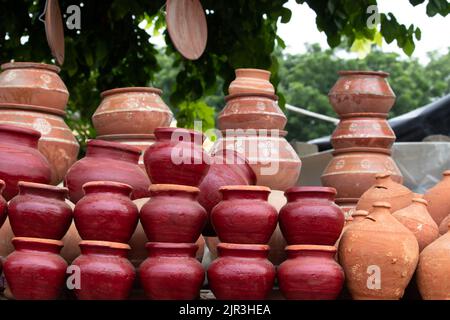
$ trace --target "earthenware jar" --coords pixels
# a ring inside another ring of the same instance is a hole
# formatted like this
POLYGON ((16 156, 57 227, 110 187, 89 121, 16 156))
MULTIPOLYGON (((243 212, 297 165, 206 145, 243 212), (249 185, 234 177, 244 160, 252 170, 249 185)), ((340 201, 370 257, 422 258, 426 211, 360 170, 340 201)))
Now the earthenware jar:
POLYGON ((139 168, 138 163, 141 152, 135 147, 115 142, 96 140, 90 140, 87 144, 87 149, 86 156, 82 159, 76 162, 69 170, 65 178, 65 184, 69 190, 69 197, 72 202, 76 203, 83 197, 84 193, 82 187, 85 183, 93 181, 113 181, 130 185, 133 189, 131 196, 132 199, 136 199, 143 198, 148 196, 148 189, 150 182, 146 174, 139 168))
POLYGON ((64 236, 69 228, 72 221, 72 209, 65 201, 68 191, 67 189, 48 185, 26 182, 19 182, 19 194, 9 202, 8 214, 11 227, 16 237, 28 237, 61 240, 64 236))
POLYGON ((428 190, 423 198, 429 202, 428 210, 430 214, 437 224, 439 225, 446 216, 450 214, 450 201, 448 201, 448 196, 450 192, 450 170, 444 171, 442 180, 432 188, 428 190))
POLYGON ((343 212, 334 202, 336 191, 334 188, 322 187, 306 187, 293 187, 284 192, 288 202, 280 211, 279 217, 280 227, 288 244, 312 244, 330 246, 335 244, 341 233, 345 220, 343 212))
POLYGON ((383 202, 375 202, 373 211, 361 222, 350 224, 342 236, 339 247, 339 256, 340 262, 344 269, 348 288, 353 298, 357 300, 366 299, 396 300, 401 298, 414 273, 419 258, 419 248, 415 235, 392 216, 389 203, 383 202))
POLYGON ((219 257, 211 263, 207 272, 208 282, 213 293, 218 300, 263 300, 268 296, 273 287, 276 273, 273 265, 267 259, 270 248, 266 245, 259 245, 237 244, 221 243, 217 246, 219 257))
POLYGON ((208 155, 204 150, 202 146, 204 139, 203 134, 192 130, 176 128, 157 128, 155 131, 156 143, 150 146, 144 154, 144 161, 148 175, 153 184, 175 184, 193 186, 197 187, 208 172, 210 160, 208 155))
POLYGON ((205 278, 205 273, 203 267, 195 258, 195 254, 197 250, 197 245, 188 243, 153 243, 149 242, 146 246, 149 255, 139 268, 140 281, 148 298, 155 300, 191 300, 195 299, 199 296, 201 287, 205 278))
POLYGON ((275 92, 274 86, 270 83, 270 79, 271 73, 266 70, 246 68, 235 69, 236 79, 231 82, 228 90, 230 95, 246 93, 261 94, 269 94, 273 95, 275 92))
POLYGON ((450 215, 443 220, 442 221, 439 227, 439 231, 440 235, 445 235, 448 230, 448 226, 450 223, 450 215))
POLYGON ((4 181, 0 179, 0 229, 7 217, 7 203, 5 199, 3 198, 2 194, 5 187, 5 183, 4 181))
POLYGON ((62 257, 58 256, 63 245, 61 241, 55 240, 32 238, 17 237, 12 239, 15 251, 8 256, 4 264, 4 271, 7 283, 10 290, 15 299, 20 300, 53 300, 58 298, 65 284, 67 264, 62 257))
POLYGON ((294 245, 286 247, 288 259, 280 265, 277 271, 277 276, 280 289, 284 297, 291 300, 333 300, 337 298, 342 289, 344 282, 344 272, 342 268, 334 259, 337 249, 333 246, 309 245, 294 245))
POLYGON ((24 128, 16 126, 0 124, 0 179, 4 180, 6 186, 3 195, 6 200, 12 199, 18 192, 18 181, 24 181, 49 184, 51 177, 50 165, 43 155, 38 150, 38 142, 41 135, 38 131, 24 128))
POLYGON ((83 240, 97 240, 113 242, 128 243, 135 230, 138 220, 139 215, 137 207, 130 198, 132 187, 126 184, 109 181, 94 181, 82 185, 85 195, 76 205, 74 209, 74 219, 76 227, 80 235, 83 240))
POLYGON ((127 299, 131 291, 133 283, 135 279, 135 270, 133 266, 127 259, 127 254, 130 249, 129 245, 121 243, 98 241, 81 241, 79 245, 81 249, 81 255, 73 261, 72 266, 78 266, 80 273, 80 284, 79 288, 75 287, 74 291, 77 299, 84 300, 123 300, 127 299))
POLYGON ((140 211, 140 220, 149 241, 156 242, 194 243, 199 237, 206 222, 207 216, 206 210, 197 202, 197 197, 199 193, 199 188, 188 186, 161 184, 155 184, 150 186, 150 200, 144 205, 140 211))
POLYGON ((219 238, 222 242, 248 244, 267 244, 269 241, 277 225, 278 215, 277 210, 267 202, 271 190, 269 188, 260 186, 237 186, 226 186, 219 188, 222 195, 222 201, 214 207, 211 213, 211 222, 219 238))

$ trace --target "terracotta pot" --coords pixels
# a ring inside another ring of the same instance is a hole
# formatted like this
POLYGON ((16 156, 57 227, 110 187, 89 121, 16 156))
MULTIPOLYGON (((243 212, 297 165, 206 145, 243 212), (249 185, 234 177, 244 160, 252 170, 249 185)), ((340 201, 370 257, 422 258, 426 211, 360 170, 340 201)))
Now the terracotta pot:
POLYGON ((277 210, 267 202, 271 190, 267 187, 255 186, 226 186, 219 188, 222 195, 222 201, 214 207, 211 213, 211 222, 221 242, 247 244, 264 244, 268 243, 277 225, 278 215, 277 210))
POLYGON ((357 201, 358 203, 358 198, 338 198, 334 200, 336 201, 335 202, 340 208, 344 214, 345 218, 347 219, 352 216, 356 209, 357 201))
POLYGON ((49 108, 24 105, 0 104, 0 124, 6 124, 15 125, 40 131, 41 135, 38 146, 40 152, 46 157, 50 164, 52 172, 51 184, 56 185, 60 183, 63 179, 71 165, 77 160, 79 149, 79 145, 71 130, 64 121, 65 112, 49 108))
POLYGON ((365 210, 356 210, 352 215, 353 221, 352 219, 352 223, 361 222, 359 221, 364 221, 364 220, 369 214, 369 212, 365 210))
POLYGON ((80 243, 81 255, 73 261, 72 266, 78 266, 80 273, 80 277, 79 288, 75 287, 74 291, 77 299, 84 300, 126 300, 130 294, 135 277, 135 269, 131 263, 127 260, 127 254, 130 248, 127 244, 111 242, 97 241, 83 241, 80 243))
POLYGON ((267 94, 274 94, 275 90, 273 86, 270 82, 271 73, 266 70, 246 68, 235 69, 236 79, 231 82, 228 90, 230 95, 246 93, 267 94))
MULTIPOLYGON (((364 192, 376 183, 375 176, 379 173, 389 173, 395 182, 402 183, 403 179, 400 171, 394 161, 390 156, 390 151, 385 149, 369 148, 349 148, 333 152, 333 158, 324 171, 321 177, 322 185, 330 187, 334 187, 337 191, 337 198, 360 198, 364 192)), ((364 209, 359 207, 357 209, 364 209)))
POLYGON ((80 235, 83 240, 97 240, 113 242, 126 243, 130 240, 136 228, 139 216, 138 210, 136 206, 130 198, 132 187, 126 184, 109 181, 95 181, 84 184, 83 188, 85 195, 76 205, 74 209, 74 219, 76 227, 80 235))
POLYGON ((16 251, 8 256, 4 265, 4 271, 7 282, 13 296, 18 300, 53 300, 58 298, 61 293, 65 283, 67 265, 63 258, 58 255, 63 245, 61 241, 55 240, 32 238, 17 237, 12 240, 16 251))
POLYGON ((7 217, 7 208, 8 206, 6 200, 3 198, 2 193, 5 187, 5 183, 4 181, 0 179, 0 228, 2 227, 7 217))
POLYGON ((395 95, 388 83, 386 79, 389 75, 388 73, 371 71, 339 71, 339 78, 331 90, 328 95, 330 102, 334 109, 341 117, 349 114, 366 112, 387 114, 395 103, 395 95))
POLYGON ((69 190, 69 197, 72 202, 77 203, 84 195, 82 187, 85 183, 93 181, 113 181, 130 185, 133 189, 131 196, 132 199, 136 199, 143 198, 148 196, 148 188, 150 184, 149 180, 145 173, 139 168, 138 162, 141 152, 137 148, 119 143, 99 140, 90 140, 87 144, 86 156, 82 159, 78 161, 69 169, 64 182, 69 190))
POLYGON ((288 202, 280 211, 279 217, 280 227, 288 244, 313 244, 329 246, 334 245, 341 233, 345 220, 344 214, 341 210, 334 202, 336 191, 335 189, 326 187, 292 187, 285 192, 288 202))
POLYGON ((419 248, 415 235, 392 216, 389 203, 383 202, 375 202, 373 212, 359 223, 350 224, 341 238, 339 249, 339 256, 340 262, 344 269, 348 288, 353 298, 357 300, 366 299, 374 299, 393 300, 401 298, 414 273, 418 260, 419 248))
POLYGON ((342 289, 344 282, 344 273, 342 267, 333 259, 337 249, 333 246, 305 245, 295 245, 286 247, 288 254, 288 260, 282 263, 279 267, 277 272, 278 282, 283 296, 291 300, 333 300, 337 298, 342 289))
POLYGON ((191 130, 176 128, 157 128, 155 131, 156 143, 149 147, 144 155, 144 160, 147 172, 153 184, 177 184, 197 187, 207 173, 209 169, 210 158, 204 150, 202 146, 204 137, 202 133, 191 130))
POLYGON ((80 251, 79 244, 82 240, 77 230, 74 222, 73 221, 66 234, 63 238, 62 241, 64 245, 63 249, 61 251, 61 255, 70 265, 74 259, 80 255, 80 251))
POLYGON ((9 218, 7 217, 3 225, 0 229, 0 257, 4 258, 14 251, 14 246, 13 246, 11 241, 14 236, 9 222, 9 218))
POLYGON ((446 234, 448 230, 448 226, 450 223, 450 215, 443 220, 442 221, 439 227, 439 234, 442 235, 446 234))
POLYGON ((69 228, 72 221, 72 209, 65 201, 68 191, 67 189, 48 185, 25 182, 19 182, 19 194, 10 201, 8 211, 9 218, 12 229, 16 237, 28 237, 48 239, 61 240, 64 236, 69 228))
POLYGON ((127 88, 118 88, 102 92, 102 101, 92 117, 93 124, 98 135, 133 134, 152 134, 155 128, 169 126, 173 118, 173 114, 161 98, 162 91, 158 89, 149 87, 129 87, 127 88))
POLYGON ((219 257, 209 267, 207 274, 209 286, 217 299, 222 300, 263 300, 268 296, 273 287, 276 273, 274 267, 267 259, 269 251, 269 247, 265 245, 250 245, 221 243, 217 246, 219 257))
POLYGON ((3 195, 6 200, 12 199, 18 192, 18 181, 24 181, 49 184, 51 176, 50 165, 43 155, 38 150, 38 142, 41 134, 37 131, 16 126, 0 124, 0 179, 4 180, 6 186, 3 195))
POLYGON ((155 300, 192 300, 198 297, 205 277, 205 273, 203 267, 195 258, 195 254, 197 250, 197 245, 185 243, 153 243, 149 242, 146 246, 149 256, 141 265, 139 269, 140 280, 148 298, 155 300))
POLYGON ((64 83, 58 75, 60 68, 54 65, 50 65, 41 63, 23 62, 13 62, 1 65, 2 73, 0 73, 0 103, 4 103, 23 104, 50 108, 63 111, 67 105, 69 93, 64 83))
POLYGON ((450 214, 450 203, 448 200, 448 196, 450 192, 450 170, 446 170, 443 174, 443 179, 437 184, 432 188, 428 190, 423 198, 429 202, 428 210, 430 214, 437 224, 439 225, 446 216, 450 214))

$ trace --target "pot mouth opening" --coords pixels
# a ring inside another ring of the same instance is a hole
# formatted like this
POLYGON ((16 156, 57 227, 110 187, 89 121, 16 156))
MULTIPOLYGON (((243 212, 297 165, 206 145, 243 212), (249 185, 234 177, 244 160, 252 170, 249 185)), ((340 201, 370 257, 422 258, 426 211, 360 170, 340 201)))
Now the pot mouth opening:
POLYGON ((378 76, 383 78, 387 78, 390 74, 387 72, 381 71, 361 70, 340 70, 342 71, 338 71, 338 75, 342 76, 351 75, 367 75, 378 76))
POLYGON ((47 107, 32 105, 27 104, 7 103, 0 103, 0 109, 11 109, 24 110, 34 112, 56 115, 61 117, 65 117, 66 116, 66 112, 65 111, 47 107))
POLYGON ((337 250, 335 246, 315 245, 290 245, 285 248, 285 251, 289 252, 304 251, 312 251, 331 252, 336 252, 337 250))
POLYGON ((257 192, 270 193, 271 191, 270 187, 251 185, 229 185, 227 186, 223 186, 219 188, 219 191, 246 191, 257 192))
POLYGON ((246 251, 259 252, 267 252, 271 249, 268 245, 254 244, 243 244, 223 243, 218 243, 217 248, 228 250, 246 251))
POLYGON ((354 204, 356 205, 359 200, 359 198, 339 198, 335 199, 335 201, 337 204, 346 204, 346 203, 350 204, 354 204))
POLYGON ((179 137, 183 137, 186 135, 194 138, 193 141, 189 141, 193 144, 196 140, 195 137, 201 137, 202 144, 206 139, 205 135, 201 132, 189 129, 173 127, 159 127, 154 130, 154 135, 157 137, 161 137, 161 135, 171 134, 172 136, 175 134, 181 136, 179 137))
POLYGON ((290 188, 285 191, 285 195, 287 195, 297 193, 326 193, 331 195, 335 195, 337 194, 337 190, 335 188, 331 187, 311 186, 296 186, 290 188))
POLYGON ((2 70, 15 69, 31 69, 29 68, 38 69, 42 69, 50 71, 57 73, 59 73, 61 69, 58 66, 50 64, 33 62, 7 62, 9 63, 5 63, 0 66, 2 70))
POLYGON ((168 192, 172 191, 177 192, 183 192, 197 194, 200 192, 199 188, 191 186, 180 185, 172 184, 154 184, 150 185, 149 190, 151 192, 168 192))
POLYGON ((446 170, 443 172, 443 176, 450 176, 450 170, 446 170))
POLYGON ((82 240, 79 244, 80 248, 83 247, 91 247, 106 248, 117 249, 126 250, 130 250, 131 248, 128 244, 115 242, 102 241, 92 240, 82 240))
POLYGON ((241 98, 251 97, 258 98, 264 98, 276 101, 278 101, 279 97, 278 96, 274 94, 262 93, 239 93, 235 94, 226 95, 224 99, 226 103, 234 99, 241 98))
POLYGON ((87 146, 102 147, 102 148, 120 150, 118 151, 123 151, 139 155, 141 155, 141 151, 138 148, 128 145, 117 142, 101 140, 97 139, 92 139, 87 142, 87 146))
POLYGON ((133 187, 127 184, 119 182, 113 181, 91 181, 84 184, 83 184, 82 188, 86 193, 87 189, 100 187, 100 188, 104 187, 108 188, 109 187, 114 189, 123 191, 129 193, 133 192, 133 187))
MULTIPOLYGON (((68 188, 64 187, 60 187, 46 184, 37 183, 24 181, 20 181, 19 180, 18 185, 19 188, 24 187, 28 189, 40 190, 49 191, 62 194, 67 195, 69 191, 68 188)), ((1 186, 1 181, 0 184, 1 186)))
POLYGON ((0 124, 0 132, 17 133, 17 134, 26 135, 32 137, 36 139, 40 139, 41 135, 40 131, 19 126, 6 124, 0 124))
POLYGON ((162 95, 163 91, 160 89, 152 87, 124 87, 122 88, 117 88, 111 89, 101 92, 100 96, 103 98, 107 96, 124 93, 132 93, 130 92, 139 93, 154 93, 160 96, 162 95))
POLYGON ((14 237, 12 240, 13 244, 15 243, 13 242, 30 243, 35 243, 46 244, 56 246, 61 248, 64 246, 63 242, 59 240, 47 239, 40 238, 26 237, 14 237))

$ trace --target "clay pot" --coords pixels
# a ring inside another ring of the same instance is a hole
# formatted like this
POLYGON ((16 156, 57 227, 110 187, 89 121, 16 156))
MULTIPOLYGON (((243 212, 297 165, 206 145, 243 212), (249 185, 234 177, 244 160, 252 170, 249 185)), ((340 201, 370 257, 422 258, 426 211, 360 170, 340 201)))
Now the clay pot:
POLYGON ((4 180, 6 186, 3 195, 6 200, 12 199, 18 192, 18 181, 24 181, 49 184, 51 176, 50 166, 48 162, 38 149, 38 142, 41 134, 37 131, 16 126, 0 124, 0 179, 4 180))
POLYGON ((395 95, 388 83, 386 79, 389 75, 387 72, 364 71, 340 71, 338 80, 328 94, 330 102, 335 112, 342 116, 357 113, 379 113, 387 115, 394 104, 395 100, 395 95))
POLYGON ((139 216, 138 210, 136 206, 130 198, 132 187, 126 184, 109 181, 95 181, 84 184, 83 188, 85 195, 76 205, 74 209, 74 219, 76 227, 80 235, 83 240, 98 240, 112 242, 128 243, 132 236, 136 228, 139 216))
POLYGON ((219 258, 212 262, 207 272, 208 282, 211 289, 217 299, 222 300, 261 300, 266 299, 273 287, 276 273, 274 267, 267 259, 269 251, 269 247, 265 245, 252 245, 220 243, 217 247, 219 258))
POLYGON ((144 160, 147 172, 153 184, 177 184, 197 187, 207 173, 209 168, 210 159, 202 147, 204 137, 202 133, 191 130, 176 128, 157 128, 155 131, 156 143, 150 146, 144 154, 144 160))
MULTIPOLYGON (((337 198, 360 198, 364 192, 376 183, 375 176, 379 173, 389 173, 395 182, 402 183, 403 179, 400 171, 394 161, 390 156, 390 151, 385 149, 369 148, 349 148, 339 150, 333 152, 333 159, 331 160, 321 176, 322 185, 330 187, 334 187, 337 191, 337 198)), ((361 206, 357 209, 363 209, 361 206)))
POLYGON ((143 262, 139 268, 140 281, 148 298, 156 300, 192 300, 198 297, 205 277, 205 273, 203 267, 195 258, 195 254, 197 250, 197 245, 188 243, 150 243, 146 245, 149 257, 143 262))
POLYGON ((16 237, 28 237, 61 240, 64 236, 69 228, 72 221, 72 209, 65 201, 68 191, 67 189, 48 185, 25 182, 19 182, 19 194, 10 201, 8 211, 9 218, 12 229, 16 237))
POLYGON ((83 241, 79 243, 81 250, 81 255, 73 261, 72 266, 78 266, 80 273, 79 288, 75 287, 74 292, 78 300, 126 300, 130 294, 135 277, 135 269, 131 263, 127 260, 127 254, 130 248, 127 244, 111 242, 97 241, 83 241))
POLYGON ((247 93, 260 94, 268 94, 272 95, 276 92, 273 86, 270 82, 271 73, 266 70, 246 68, 235 69, 236 79, 231 82, 228 90, 230 95, 247 93))
POLYGON ((279 217, 280 227, 288 244, 313 244, 329 246, 334 245, 341 233, 344 225, 345 219, 344 215, 340 208, 334 203, 334 198, 336 194, 336 190, 332 188, 322 187, 292 187, 285 192, 288 202, 280 211, 279 217))
POLYGON ((226 186, 219 188, 222 195, 222 201, 214 207, 211 213, 211 222, 221 242, 247 244, 267 244, 269 241, 277 225, 278 215, 277 210, 267 202, 271 190, 267 187, 255 186, 226 186))
POLYGON ((138 166, 138 162, 141 152, 137 148, 119 143, 99 140, 90 140, 87 144, 86 156, 82 159, 78 161, 69 169, 64 182, 69 190, 69 197, 72 202, 77 203, 84 195, 82 187, 85 183, 93 181, 113 181, 130 185, 133 189, 131 196, 132 199, 136 199, 143 198, 148 196, 148 188, 150 184, 148 177, 138 166))
POLYGON ((198 203, 196 199, 199 193, 199 189, 195 187, 176 185, 163 185, 159 184, 150 186, 150 199, 142 208, 140 212, 140 220, 149 241, 152 242, 194 243, 199 237, 206 222, 207 216, 206 210, 198 203))
POLYGON ((428 190, 424 196, 424 199, 428 201, 429 204, 428 209, 429 213, 438 225, 442 222, 442 220, 450 214, 450 201, 448 201, 448 196, 450 192, 450 170, 446 170, 443 174, 443 179, 437 184, 432 188, 428 190))
POLYGON ((448 226, 450 223, 450 215, 443 220, 442 221, 439 227, 439 234, 442 235, 446 234, 448 230, 448 226))
POLYGON ((63 245, 61 241, 55 240, 33 238, 15 237, 12 241, 16 250, 7 257, 4 267, 4 271, 8 286, 15 299, 20 300, 53 300, 58 298, 64 286, 66 274, 67 265, 63 258, 58 255, 63 245))
POLYGON ((152 134, 155 128, 169 126, 173 118, 173 114, 161 98, 162 91, 158 89, 149 87, 130 87, 128 88, 118 88, 102 92, 102 101, 92 117, 93 124, 98 135, 135 134, 152 134))
POLYGON ((60 68, 54 65, 50 65, 41 63, 23 62, 13 62, 1 65, 2 73, 0 73, 0 103, 4 103, 23 104, 50 108, 63 111, 67 105, 69 93, 64 83, 58 75, 60 68))
POLYGON ((2 180, 0 180, 0 228, 2 227, 7 217, 7 203, 5 199, 3 198, 2 193, 5 187, 5 182, 2 180))
POLYGON ((383 202, 375 202, 373 211, 361 222, 350 224, 341 238, 339 249, 339 256, 340 262, 344 269, 348 288, 353 298, 357 300, 366 299, 374 299, 393 300, 401 298, 414 273, 418 260, 419 248, 415 235, 392 216, 389 203, 383 202))
POLYGON ((69 264, 73 262, 74 259, 80 255, 80 251, 79 244, 82 240, 74 223, 73 220, 65 236, 63 237, 62 241, 64 245, 63 249, 61 251, 61 255, 69 264))
POLYGON ((344 214, 345 218, 346 219, 347 219, 352 216, 352 215, 355 211, 356 206, 359 199, 357 198, 338 198, 334 200, 337 206, 338 205, 344 214))
POLYGON ((352 215, 352 223, 361 222, 359 221, 364 221, 364 220, 369 214, 369 212, 365 210, 356 210, 352 215))
POLYGON ((294 245, 286 247, 288 255, 288 259, 280 265, 277 271, 278 282, 281 291, 284 297, 291 300, 333 300, 337 298, 342 289, 344 282, 344 272, 342 267, 333 259, 337 249, 333 246, 305 245, 294 245))

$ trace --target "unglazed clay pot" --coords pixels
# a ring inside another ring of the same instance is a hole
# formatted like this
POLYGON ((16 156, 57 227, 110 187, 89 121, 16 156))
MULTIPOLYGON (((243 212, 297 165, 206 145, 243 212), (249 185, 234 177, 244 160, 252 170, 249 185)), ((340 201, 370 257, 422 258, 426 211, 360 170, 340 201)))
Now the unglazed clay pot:
POLYGON ((357 300, 370 299, 396 300, 401 298, 414 273, 419 258, 419 248, 415 235, 392 216, 389 203, 383 202, 375 202, 373 211, 362 222, 350 224, 341 238, 339 249, 339 256, 340 262, 344 269, 348 288, 353 298, 357 300))
POLYGON ((5 199, 3 198, 2 193, 5 187, 5 182, 2 180, 0 180, 0 228, 2 227, 7 217, 7 203, 5 199))
POLYGON ((220 243, 217 247, 219 258, 212 262, 207 272, 208 282, 211 289, 217 299, 222 300, 264 300, 273 288, 276 272, 274 267, 267 259, 269 251, 269 247, 265 245, 257 245, 220 243))
POLYGON ((388 83, 386 79, 389 75, 387 72, 364 71, 340 71, 338 80, 328 94, 330 102, 336 112, 341 116, 357 113, 381 113, 387 115, 394 104, 395 100, 395 95, 388 83))
POLYGON ((192 130, 176 128, 157 128, 155 131, 156 143, 150 146, 144 154, 144 160, 147 172, 153 184, 175 184, 193 186, 197 187, 207 173, 209 168, 210 159, 208 155, 204 150, 202 146, 204 139, 203 134, 192 130))
POLYGON ((448 230, 448 226, 450 223, 450 215, 443 220, 442 221, 439 227, 439 231, 440 235, 445 235, 448 230))
POLYGON ((132 187, 126 184, 109 181, 94 181, 82 185, 85 195, 76 205, 74 209, 74 219, 76 227, 80 235, 83 240, 97 240, 113 242, 128 243, 136 228, 139 216, 138 210, 136 206, 130 198, 132 187))
POLYGON ((130 185, 133 189, 131 196, 132 199, 144 198, 148 196, 148 189, 150 182, 146 174, 139 168, 138 163, 141 152, 137 148, 119 143, 99 140, 90 140, 87 144, 86 156, 82 159, 78 161, 69 169, 64 182, 69 190, 69 197, 72 202, 76 203, 83 197, 84 193, 82 187, 85 183, 93 181, 113 181, 130 185))
POLYGON ((450 214, 450 201, 448 201, 448 196, 450 192, 450 170, 446 170, 443 174, 443 179, 437 184, 432 188, 428 190, 424 196, 424 199, 428 201, 429 204, 428 209, 429 213, 438 225, 442 222, 442 220, 450 214))
POLYGON ((288 255, 288 259, 280 265, 277 271, 277 276, 280 289, 284 297, 291 300, 333 300, 337 298, 342 289, 344 282, 344 272, 342 267, 333 259, 337 249, 333 246, 307 245, 294 245, 286 247, 288 255))
POLYGON ((152 134, 155 128, 169 126, 173 118, 173 114, 161 98, 162 91, 158 89, 149 87, 130 87, 128 88, 118 88, 102 92, 102 101, 92 117, 94 126, 98 135, 133 134, 152 134))
POLYGON ((6 186, 3 195, 6 200, 12 199, 18 192, 18 181, 25 181, 47 184, 50 182, 51 176, 50 166, 47 160, 38 150, 38 142, 41 135, 38 131, 24 128, 16 126, 0 124, 0 179, 4 180, 6 186))
POLYGON ((15 237, 12 241, 16 250, 8 256, 4 264, 4 273, 10 290, 15 299, 20 300, 53 300, 58 298, 64 286, 66 274, 67 264, 62 257, 58 256, 63 245, 61 241, 55 240, 33 238, 15 237))
POLYGON ((113 242, 95 241, 80 241, 81 255, 73 261, 72 266, 77 266, 80 271, 80 287, 73 289, 78 300, 126 300, 130 294, 135 277, 135 269, 131 263, 127 260, 127 254, 130 248, 127 244, 113 242))
POLYGON ((8 214, 10 223, 15 236, 18 237, 28 237, 48 239, 61 240, 64 236, 69 228, 72 221, 72 209, 65 201, 68 191, 67 189, 48 185, 26 182, 19 182, 19 194, 9 202, 8 214))
POLYGON ((336 194, 336 189, 325 187, 304 187, 292 187, 285 192, 288 202, 280 211, 279 217, 280 227, 288 244, 313 244, 329 246, 334 245, 341 233, 345 220, 343 212, 334 202, 334 198, 336 194))
POLYGON ((391 214, 414 234, 418 242, 420 252, 427 246, 439 237, 439 230, 438 226, 430 216, 427 209, 428 204, 426 200, 418 198, 413 198, 410 205, 402 209, 396 211, 391 214))
POLYGON ((69 93, 64 83, 58 75, 60 68, 56 66, 41 63, 23 62, 14 62, 1 65, 2 73, 0 73, 0 103, 4 103, 23 104, 50 108, 63 111, 67 105, 69 93))
POLYGON ((271 73, 267 70, 246 68, 235 69, 236 79, 231 82, 228 90, 230 95, 239 94, 246 94, 250 93, 257 94, 274 94, 275 90, 273 86, 270 82, 271 73))
POLYGON ((140 281, 148 298, 155 300, 191 300, 195 299, 199 296, 201 287, 205 278, 205 273, 203 267, 195 258, 195 254, 197 250, 197 245, 188 243, 150 243, 146 245, 149 257, 143 262, 139 268, 140 281))
POLYGON ((214 207, 211 213, 211 222, 219 238, 222 242, 248 244, 267 244, 269 241, 277 225, 278 217, 277 210, 267 202, 271 190, 269 188, 260 186, 226 186, 219 188, 222 195, 222 201, 214 207))
POLYGON ((199 193, 199 188, 189 186, 156 184, 150 186, 150 200, 144 205, 140 211, 140 220, 149 241, 152 242, 194 243, 199 237, 206 222, 207 216, 206 210, 198 203, 196 199, 199 193))

